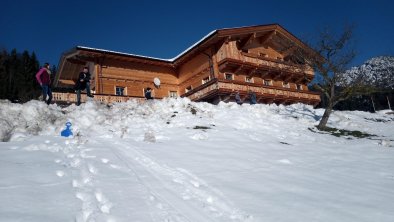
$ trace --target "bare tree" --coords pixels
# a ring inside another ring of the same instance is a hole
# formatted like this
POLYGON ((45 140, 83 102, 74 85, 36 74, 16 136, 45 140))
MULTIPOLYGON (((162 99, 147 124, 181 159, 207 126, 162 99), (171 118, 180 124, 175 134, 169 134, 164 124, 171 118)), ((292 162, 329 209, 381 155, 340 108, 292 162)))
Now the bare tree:
POLYGON ((310 46, 319 54, 311 53, 304 53, 304 59, 306 64, 314 68, 317 78, 320 78, 319 83, 313 84, 314 88, 321 92, 326 96, 328 104, 322 117, 317 127, 320 130, 327 129, 327 123, 335 105, 339 102, 347 99, 354 95, 366 94, 371 92, 371 88, 366 86, 365 73, 350 77, 345 71, 350 68, 349 66, 356 54, 353 43, 353 26, 346 26, 340 34, 335 34, 327 29, 319 33, 316 43, 310 46))

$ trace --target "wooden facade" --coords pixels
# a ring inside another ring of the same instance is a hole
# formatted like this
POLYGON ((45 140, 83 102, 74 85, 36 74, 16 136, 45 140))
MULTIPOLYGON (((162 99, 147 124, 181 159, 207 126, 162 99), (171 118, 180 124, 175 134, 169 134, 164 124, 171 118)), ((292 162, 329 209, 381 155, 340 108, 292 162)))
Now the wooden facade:
MULTIPOLYGON (((256 95, 259 103, 266 103, 289 104, 298 102, 315 105, 320 102, 319 94, 308 91, 307 84, 314 78, 314 71, 304 64, 294 62, 293 54, 294 50, 301 49, 305 51, 312 50, 278 24, 266 25, 216 30, 212 32, 190 48, 173 59, 168 60, 136 55, 79 46, 62 55, 59 65, 59 69, 55 81, 55 88, 72 88, 79 73, 84 66, 88 66, 92 75, 92 89, 94 94, 116 98, 117 94, 124 97, 143 98, 145 88, 152 87, 154 98, 161 98, 173 96, 188 97, 194 101, 206 101, 214 103, 233 100, 236 90, 247 103, 249 92, 253 91, 256 95), (153 78, 160 78, 160 87, 154 87, 153 78)), ((58 96, 59 100, 65 96, 58 96)))

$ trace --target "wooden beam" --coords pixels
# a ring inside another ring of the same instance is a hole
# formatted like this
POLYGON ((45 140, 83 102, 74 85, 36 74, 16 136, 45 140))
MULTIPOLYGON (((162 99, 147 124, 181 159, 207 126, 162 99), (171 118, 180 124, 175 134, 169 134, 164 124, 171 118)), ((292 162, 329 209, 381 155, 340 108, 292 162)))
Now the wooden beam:
POLYGON ((293 45, 289 48, 285 49, 282 53, 283 56, 285 57, 294 52, 298 47, 295 45, 293 45))
POLYGON ((256 33, 253 33, 247 36, 247 37, 240 41, 239 46, 240 49, 244 48, 247 44, 249 44, 252 40, 256 38, 256 33))
POLYGON ((295 83, 298 84, 302 83, 305 79, 306 77, 299 75, 296 76, 298 77, 295 81, 295 83))
POLYGON ((231 41, 231 38, 232 40, 231 36, 227 36, 224 41, 226 45, 227 44, 231 41))
POLYGON ((74 64, 85 65, 86 63, 86 62, 79 59, 73 58, 69 58, 67 59, 66 60, 66 61, 74 64))
POLYGON ((257 68, 253 68, 246 74, 250 76, 251 75, 255 74, 257 70, 257 68))
POLYGON ((270 72, 266 70, 264 71, 262 71, 261 74, 261 78, 263 79, 267 77, 269 74, 270 76, 270 72))
POLYGON ((244 65, 241 65, 237 67, 233 73, 235 74, 239 74, 237 73, 242 70, 243 66, 244 65))
POLYGON ((284 79, 285 82, 289 82, 294 76, 294 75, 295 74, 291 73, 287 75, 284 79))
POLYGON ((273 81, 274 79, 275 81, 280 79, 283 78, 283 72, 279 72, 278 74, 273 77, 273 81))
POLYGON ((262 45, 272 38, 275 34, 276 36, 276 32, 275 30, 270 32, 264 36, 263 35, 260 39, 260 44, 262 45))

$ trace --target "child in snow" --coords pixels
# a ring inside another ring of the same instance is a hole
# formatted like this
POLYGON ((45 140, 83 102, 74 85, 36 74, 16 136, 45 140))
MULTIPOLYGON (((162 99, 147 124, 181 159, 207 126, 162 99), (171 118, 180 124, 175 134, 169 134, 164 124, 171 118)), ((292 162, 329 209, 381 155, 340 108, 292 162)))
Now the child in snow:
POLYGON ((153 98, 151 94, 151 90, 152 90, 149 86, 145 91, 145 98, 148 100, 152 100, 153 98))
POLYGON ((257 103, 256 94, 252 91, 251 90, 249 95, 250 99, 250 104, 252 105, 257 103))
POLYGON ((237 91, 235 95, 235 100, 238 105, 242 105, 242 100, 241 100, 239 92, 237 91))

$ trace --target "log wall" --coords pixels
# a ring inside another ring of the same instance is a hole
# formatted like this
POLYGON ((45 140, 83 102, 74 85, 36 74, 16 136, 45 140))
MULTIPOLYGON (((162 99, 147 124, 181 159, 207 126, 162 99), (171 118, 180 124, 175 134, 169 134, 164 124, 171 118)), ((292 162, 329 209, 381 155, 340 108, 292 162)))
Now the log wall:
POLYGON ((117 61, 107 61, 105 66, 100 71, 100 66, 96 66, 97 72, 96 79, 97 77, 96 86, 96 93, 103 94, 116 95, 116 86, 125 88, 124 96, 143 97, 144 95, 144 89, 148 87, 152 88, 154 97, 158 98, 169 97, 169 91, 176 91, 179 96, 178 87, 178 80, 176 74, 172 68, 134 63, 117 61), (156 88, 153 83, 155 76, 161 80, 160 88, 156 88))
MULTIPOLYGON (((202 85, 202 80, 205 78, 209 77, 210 73, 209 60, 208 56, 203 54, 204 53, 200 53, 189 61, 182 65, 178 68, 179 88, 180 95, 184 94, 186 92, 186 88, 191 86, 193 89, 201 85, 202 85)), ((204 52, 208 54, 210 50, 207 50, 204 52)))

